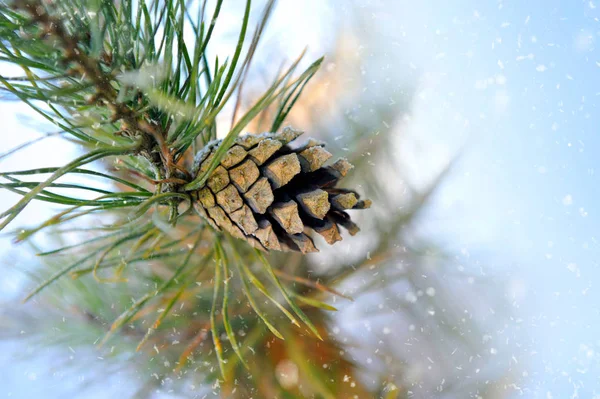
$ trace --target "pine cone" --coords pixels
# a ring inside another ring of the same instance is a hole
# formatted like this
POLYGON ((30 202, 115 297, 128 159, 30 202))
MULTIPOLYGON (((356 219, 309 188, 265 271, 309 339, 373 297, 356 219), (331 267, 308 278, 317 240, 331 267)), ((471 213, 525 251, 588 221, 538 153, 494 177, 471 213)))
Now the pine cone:
MULTIPOLYGON (((308 227, 322 236, 329 245, 341 240, 338 225, 344 227, 352 236, 360 230, 344 210, 369 208, 370 200, 359 200, 359 195, 353 190, 335 188, 336 183, 353 167, 346 159, 341 158, 330 166, 323 166, 332 155, 324 147, 324 143, 311 139, 303 145, 296 145, 295 140, 303 133, 286 127, 281 133, 248 134, 238 137, 206 182, 206 186, 197 191, 196 210, 216 229, 225 231, 238 238, 246 240, 253 246, 262 250, 298 251, 305 253, 318 251, 312 240, 306 233, 308 227)), ((206 171, 221 141, 216 139, 198 153, 194 161, 194 174, 198 175, 206 171)))

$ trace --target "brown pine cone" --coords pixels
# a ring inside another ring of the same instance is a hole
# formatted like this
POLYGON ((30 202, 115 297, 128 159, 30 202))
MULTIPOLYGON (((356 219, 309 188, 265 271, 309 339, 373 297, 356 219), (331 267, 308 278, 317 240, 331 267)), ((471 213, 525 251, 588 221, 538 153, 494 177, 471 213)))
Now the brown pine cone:
MULTIPOLYGON (((298 251, 305 253, 318 251, 310 237, 306 234, 309 228, 322 236, 329 245, 341 240, 338 226, 343 226, 352 236, 360 230, 352 221, 346 209, 364 209, 370 206, 371 200, 359 200, 359 195, 353 190, 335 188, 336 183, 353 167, 346 159, 341 158, 329 166, 323 166, 332 155, 324 147, 324 143, 310 138, 304 145, 297 145, 295 140, 303 133, 286 127, 281 133, 248 134, 238 137, 209 178, 205 186, 197 191, 196 210, 216 229, 225 231, 238 238, 248 241, 252 246, 264 250, 298 251)), ((206 171, 221 141, 217 140, 210 143, 194 158, 194 174, 198 175, 206 171)))

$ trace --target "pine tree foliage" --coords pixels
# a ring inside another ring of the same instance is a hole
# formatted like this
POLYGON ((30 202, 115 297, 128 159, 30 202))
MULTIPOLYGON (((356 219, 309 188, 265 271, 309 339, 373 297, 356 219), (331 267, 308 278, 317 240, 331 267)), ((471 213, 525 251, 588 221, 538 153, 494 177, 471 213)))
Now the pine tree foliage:
POLYGON ((81 157, 59 167, 3 173, 3 188, 22 195, 22 200, 0 215, 2 230, 34 199, 64 205, 65 209, 40 225, 20 231, 16 239, 21 242, 50 227, 69 224, 83 216, 110 211, 119 215, 115 223, 105 226, 92 239, 39 254, 54 255, 85 248, 81 257, 46 279, 27 296, 27 301, 63 276, 78 278, 90 273, 99 282, 115 283, 127 281, 126 268, 135 261, 172 258, 176 266, 171 276, 141 296, 118 316, 100 344, 107 342, 114 333, 139 316, 150 302, 175 290, 166 307, 141 340, 138 349, 143 346, 199 273, 208 268, 214 285, 209 317, 212 340, 222 378, 227 379, 226 360, 220 335, 223 330, 241 365, 247 366, 233 330, 229 302, 234 264, 239 268, 236 279, 258 316, 277 338, 284 338, 253 297, 253 288, 266 297, 298 328, 304 326, 321 340, 320 333, 299 305, 329 308, 320 301, 288 292, 265 257, 255 251, 241 255, 235 244, 225 248, 221 238, 193 215, 195 190, 202 189, 242 130, 249 122, 277 100, 279 109, 272 125, 273 132, 278 129, 306 83, 314 74, 322 60, 315 61, 306 71, 294 76, 301 57, 285 70, 247 112, 239 118, 219 143, 211 162, 199 173, 192 173, 192 155, 217 137, 217 117, 235 93, 241 94, 241 86, 274 3, 268 3, 243 56, 252 2, 247 2, 234 55, 223 62, 208 60, 206 51, 224 1, 217 1, 209 24, 204 19, 206 3, 200 6, 196 16, 191 15, 189 5, 182 1, 150 2, 62 2, 27 1, 1 5, 2 59, 23 68, 23 77, 0 77, 5 90, 28 105, 88 149, 81 157), (86 174, 112 180, 118 190, 111 192, 99 188, 58 183, 59 178, 69 174, 86 174), (100 173, 86 168, 91 162, 113 158, 114 173, 100 173), (249 267, 249 263, 261 264, 261 273, 272 280, 273 287, 267 288, 249 267), (60 194, 55 191, 62 188, 97 194, 93 199, 60 194), (23 176, 39 176, 39 182, 23 181, 23 176), (185 30, 192 28, 194 41, 186 40, 185 30), (184 229, 183 236, 173 237, 175 229, 184 229), (274 295, 273 288, 282 295, 283 303, 274 295), (112 277, 106 274, 107 269, 114 269, 112 277))
MULTIPOLYGON (((241 26, 239 40, 231 60, 208 62, 206 51, 223 2, 217 1, 210 24, 204 22, 205 4, 192 17, 186 2, 95 2, 91 3, 26 1, 2 5, 2 58, 23 68, 23 77, 0 78, 5 89, 89 148, 83 156, 56 168, 9 172, 2 174, 9 182, 2 186, 23 196, 17 204, 0 215, 3 219, 0 228, 4 228, 34 199, 66 205, 66 209, 38 226, 19 232, 19 242, 45 229, 97 212, 116 211, 123 215, 116 223, 102 228, 109 232, 93 238, 94 249, 41 284, 27 298, 31 298, 57 279, 69 273, 76 277, 90 272, 100 282, 122 282, 125 265, 137 259, 178 256, 179 264, 173 275, 156 289, 141 297, 114 322, 106 338, 129 321, 153 298, 180 284, 178 279, 190 272, 193 257, 205 243, 215 242, 202 259, 201 264, 213 258, 215 284, 211 319, 214 347, 221 366, 224 360, 214 315, 222 284, 229 281, 229 262, 220 240, 209 239, 208 227, 200 223, 188 234, 191 244, 185 246, 181 238, 173 239, 163 231, 181 226, 191 218, 194 199, 191 192, 201 188, 247 123, 276 100, 280 100, 280 108, 274 128, 278 128, 304 84, 316 72, 320 59, 297 77, 293 76, 300 59, 294 62, 232 127, 220 144, 210 165, 201 174, 191 175, 190 154, 218 136, 216 118, 241 85, 273 5, 268 3, 243 58, 242 53, 247 33, 251 2, 247 2, 241 26), (91 174, 112 180, 127 189, 111 192, 92 187, 66 186, 55 181, 70 173, 91 174), (85 169, 86 164, 114 156, 124 178, 85 169), (91 200, 55 193, 54 188, 70 188, 99 194, 91 200), (51 174, 37 182, 23 182, 21 176, 51 174), (193 44, 185 43, 185 30, 191 26, 194 33, 193 44), (115 268, 114 277, 103 277, 103 269, 115 268), (129 256, 118 256, 127 248, 129 256), (141 187, 143 182, 150 183, 150 188, 141 187)), ((263 255, 254 254, 255 261, 262 263, 296 315, 275 302, 294 324, 300 326, 299 317, 318 337, 318 332, 282 285, 263 255)), ((240 355, 228 318, 224 317, 225 329, 236 352, 240 355)), ((228 291, 224 290, 224 312, 226 317, 228 291)), ((56 253, 74 249, 68 246, 51 252, 56 253)), ((76 244, 90 248, 90 242, 76 244)))

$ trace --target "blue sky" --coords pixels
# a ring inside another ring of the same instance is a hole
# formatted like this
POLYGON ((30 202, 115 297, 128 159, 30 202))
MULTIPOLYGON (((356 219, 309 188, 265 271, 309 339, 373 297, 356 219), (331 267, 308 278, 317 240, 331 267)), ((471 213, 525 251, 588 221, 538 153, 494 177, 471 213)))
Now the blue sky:
POLYGON ((423 222, 424 233, 435 234, 452 249, 471 251, 490 273, 502 275, 510 282, 507 297, 513 300, 515 315, 523 319, 511 326, 523 332, 515 357, 520 360, 525 373, 520 390, 526 397, 592 397, 600 394, 598 354, 600 348, 599 305, 600 261, 598 246, 600 217, 598 176, 600 172, 598 99, 600 95, 600 54, 597 50, 600 13, 594 2, 567 1, 493 2, 464 1, 443 3, 431 1, 408 5, 397 21, 410 50, 406 57, 430 77, 422 89, 426 95, 417 99, 413 124, 409 128, 412 135, 430 140, 437 146, 453 147, 460 142, 466 143, 464 156, 436 197, 435 204, 423 222))
MULTIPOLYGON (((421 219, 420 234, 433 236, 451 250, 470 253, 486 273, 499 275, 507 283, 506 298, 515 317, 509 328, 519 331, 514 356, 521 366, 521 385, 509 388, 517 396, 540 398, 593 397, 600 394, 600 255, 599 246, 600 206, 600 134, 600 53, 597 49, 600 29, 600 2, 588 1, 429 1, 414 2, 389 0, 376 3, 370 27, 390 52, 402 51, 397 71, 413 71, 419 82, 411 119, 406 126, 406 135, 421 146, 420 153, 404 154, 413 169, 424 176, 444 164, 457 148, 464 147, 463 156, 435 197, 428 213, 421 219)), ((300 38, 304 43, 290 44, 288 50, 295 55, 306 42, 318 53, 320 36, 329 34, 325 28, 300 38)), ((0 112, 7 125, 25 135, 34 131, 21 129, 14 115, 16 109, 4 105, 0 112)), ((310 15, 317 2, 308 2, 298 10, 289 10, 289 15, 310 15)), ((73 155, 73 148, 65 148, 63 155, 54 151, 53 157, 73 155)), ((0 200, 3 209, 14 200, 9 196, 0 200)), ((328 7, 326 17, 335 17, 335 7, 328 7)), ((274 27, 285 23, 284 13, 274 27)), ((32 210, 26 218, 39 216, 32 210)))

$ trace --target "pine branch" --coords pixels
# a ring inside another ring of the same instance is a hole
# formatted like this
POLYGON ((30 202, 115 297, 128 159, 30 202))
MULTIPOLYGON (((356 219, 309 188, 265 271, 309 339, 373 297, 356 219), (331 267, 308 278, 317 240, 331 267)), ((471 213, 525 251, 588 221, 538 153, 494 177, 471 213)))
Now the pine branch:
MULTIPOLYGON (((94 148, 71 163, 59 167, 1 173, 8 183, 0 183, 0 187, 22 195, 21 201, 1 215, 3 229, 34 199, 64 205, 65 209, 37 226, 21 230, 16 239, 24 241, 45 230, 70 224, 91 214, 116 216, 116 221, 100 228, 93 238, 39 253, 48 259, 57 255, 74 257, 40 283, 24 300, 29 299, 52 286, 67 274, 78 280, 90 273, 98 283, 129 284, 125 271, 126 265, 147 261, 162 261, 172 273, 153 290, 143 294, 117 317, 101 343, 105 342, 126 325, 144 317, 156 298, 169 298, 166 309, 141 338, 137 350, 150 341, 169 313, 186 295, 193 274, 188 271, 192 263, 205 262, 209 255, 202 244, 217 239, 214 293, 209 314, 214 344, 222 367, 225 358, 215 312, 221 284, 225 288, 221 318, 228 340, 241 365, 248 367, 234 334, 233 303, 229 298, 233 284, 240 285, 259 318, 276 337, 284 338, 271 321, 271 311, 260 310, 250 291, 255 288, 298 327, 300 321, 270 292, 276 287, 293 311, 317 337, 318 331, 301 308, 306 306, 333 309, 327 305, 284 287, 265 258, 257 257, 274 283, 274 288, 262 283, 246 262, 239 259, 235 242, 226 248, 220 245, 221 238, 206 230, 190 229, 199 220, 190 218, 197 190, 203 188, 244 127, 278 100, 297 98, 297 89, 304 86, 315 73, 322 60, 317 61, 297 77, 293 76, 302 59, 303 54, 277 79, 229 131, 216 150, 211 163, 199 175, 186 160, 189 149, 216 138, 217 118, 235 92, 239 93, 267 21, 274 7, 274 1, 268 2, 248 46, 246 56, 242 56, 252 4, 247 0, 233 59, 220 65, 217 58, 211 73, 207 55, 208 47, 223 1, 217 1, 211 22, 205 33, 205 21, 190 22, 196 39, 192 50, 184 39, 185 21, 191 21, 186 4, 181 1, 154 2, 150 7, 140 1, 136 15, 130 2, 119 3, 101 2, 93 13, 78 13, 79 3, 28 0, 0 6, 0 53, 9 61, 23 69, 25 75, 16 79, 0 77, 4 88, 68 134, 94 148), (115 183, 113 191, 56 181, 71 174, 84 174, 109 179, 115 183), (82 165, 114 156, 121 167, 104 173, 87 170, 82 165), (96 192, 101 196, 91 199, 56 193, 60 189, 96 192), (230 276, 228 259, 236 256, 237 279, 230 276), (148 85, 148 76, 158 65, 162 71, 148 85), (38 181, 21 181, 20 176, 39 176, 38 181), (188 231, 175 239, 169 238, 177 230, 188 231), (168 224, 164 219, 164 205, 169 207, 168 224), (109 269, 115 270, 113 278, 104 275, 109 269), (193 244, 184 244, 192 235, 196 238, 193 244), (158 30, 165 32, 155 41, 158 30)), ((277 123, 281 125, 290 109, 288 105, 277 114, 277 123)))
MULTIPOLYGON (((4 90, 62 129, 60 134, 84 145, 85 154, 73 163, 49 168, 1 173, 0 188, 22 195, 22 201, 5 213, 4 227, 33 199, 63 206, 51 218, 19 232, 17 240, 31 242, 36 234, 56 232, 54 246, 36 249, 44 265, 33 273, 38 284, 26 299, 41 295, 35 305, 64 310, 78 322, 62 336, 69 340, 87 327, 102 346, 100 353, 136 353, 136 363, 144 365, 144 375, 154 375, 145 387, 171 380, 213 385, 222 397, 372 397, 379 388, 362 386, 358 373, 367 373, 348 360, 357 348, 331 334, 331 311, 362 305, 361 323, 387 311, 370 307, 366 295, 397 298, 399 289, 419 290, 422 258, 400 235, 425 203, 427 195, 402 214, 390 215, 391 201, 385 194, 391 183, 368 162, 376 158, 389 171, 397 167, 385 154, 390 142, 367 134, 391 118, 388 104, 379 104, 368 123, 361 125, 337 121, 312 131, 332 137, 345 134, 361 188, 378 196, 378 209, 365 219, 372 256, 349 261, 340 251, 330 258, 326 268, 316 268, 311 258, 285 252, 268 256, 255 250, 289 249, 310 252, 317 248, 307 233, 311 229, 331 244, 346 236, 339 226, 352 234, 358 231, 346 210, 367 208, 371 204, 352 189, 334 187, 352 166, 345 160, 326 166, 326 159, 342 149, 313 139, 304 145, 289 142, 295 131, 289 128, 275 134, 241 136, 254 121, 278 131, 302 102, 323 59, 319 59, 301 72, 302 56, 276 74, 264 91, 259 92, 249 71, 275 1, 269 1, 250 35, 251 1, 240 12, 229 59, 211 57, 216 27, 227 3, 217 0, 211 13, 203 3, 196 18, 190 14, 194 4, 182 0, 101 2, 28 0, 0 6, 0 58, 23 69, 22 77, 0 77, 4 90), (216 123, 233 106, 231 127, 216 123), (93 172, 87 164, 101 159, 103 172, 93 172), (397 271, 398 263, 407 260, 415 271, 397 271), (89 184, 67 182, 70 175, 88 178, 89 184), (351 295, 355 302, 333 302, 351 295), (296 376, 292 383, 281 376, 296 376), (101 178, 103 186, 92 183, 101 178)), ((407 360, 377 348, 366 347, 387 369, 371 378, 387 397, 408 392, 402 373, 407 360)), ((428 321, 400 303, 392 319, 420 325, 428 321)), ((423 299, 440 314, 450 300, 423 299)), ((307 108, 321 115, 322 103, 307 108)), ((450 326, 452 319, 442 316, 443 324, 450 326)))
MULTIPOLYGON (((31 22, 39 24, 43 29, 43 34, 55 36, 62 43, 63 57, 63 62, 74 62, 78 66, 69 70, 69 75, 91 80, 96 89, 96 93, 87 102, 92 103, 100 103, 108 108, 112 114, 111 122, 122 120, 126 123, 122 127, 122 132, 132 132, 135 137, 141 133, 150 137, 154 140, 143 139, 138 151, 148 157, 154 165, 164 171, 164 175, 168 178, 172 176, 174 168, 172 155, 167 146, 165 140, 166 133, 161 129, 148 123, 144 118, 133 111, 130 107, 118 100, 118 93, 111 83, 115 78, 104 72, 99 65, 99 61, 89 56, 81 47, 79 38, 68 33, 64 27, 61 19, 49 15, 44 8, 42 1, 15 2, 15 10, 23 9, 31 15, 31 22), (162 159, 162 163, 151 156, 154 145, 158 146, 162 159)), ((103 57, 110 57, 105 52, 103 57)))

